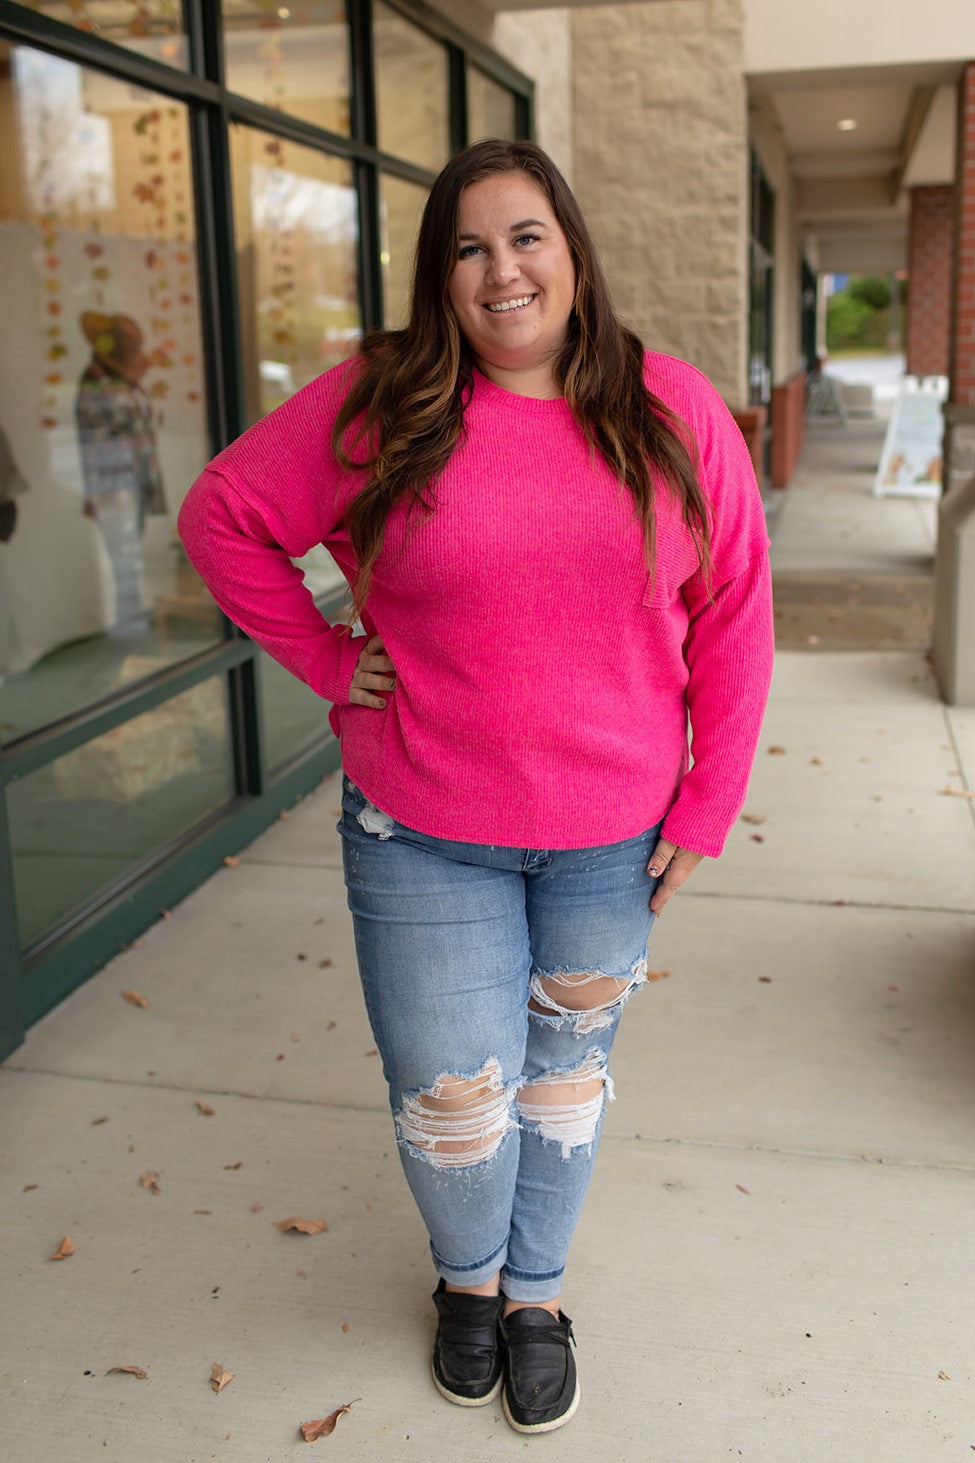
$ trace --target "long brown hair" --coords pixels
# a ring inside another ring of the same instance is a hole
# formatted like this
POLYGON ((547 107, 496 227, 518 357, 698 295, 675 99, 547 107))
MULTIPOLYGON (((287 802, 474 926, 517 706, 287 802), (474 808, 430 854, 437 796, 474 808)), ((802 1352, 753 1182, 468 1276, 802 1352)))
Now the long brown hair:
POLYGON ((644 385, 642 341, 616 317, 590 234, 570 188, 549 157, 532 142, 491 139, 475 143, 455 155, 438 176, 427 199, 417 240, 409 322, 404 330, 368 332, 361 344, 359 369, 334 425, 331 448, 345 468, 364 470, 367 479, 347 510, 346 523, 359 566, 354 595, 354 612, 362 609, 390 510, 403 497, 411 511, 433 512, 435 483, 457 443, 475 363, 449 300, 448 283, 457 260, 458 211, 462 192, 469 185, 500 173, 521 172, 544 193, 566 238, 575 268, 575 301, 564 346, 554 364, 554 378, 591 445, 631 491, 642 524, 649 568, 655 561, 654 474, 659 475, 680 506, 705 573, 709 566, 709 521, 694 462, 695 448, 685 423, 644 385))

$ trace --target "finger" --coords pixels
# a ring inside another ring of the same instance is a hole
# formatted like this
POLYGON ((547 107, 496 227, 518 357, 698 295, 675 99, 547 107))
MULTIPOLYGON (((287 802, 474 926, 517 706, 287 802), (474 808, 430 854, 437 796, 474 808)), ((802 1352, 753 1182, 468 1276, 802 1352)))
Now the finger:
POLYGON ((662 875, 677 851, 676 846, 664 839, 658 839, 657 843, 649 861, 647 871, 652 877, 658 877, 662 875))
POLYGON ((379 709, 384 709, 386 705, 385 699, 357 686, 353 686, 349 692, 349 700, 351 704, 359 705, 379 709))
POLYGON ((358 689, 369 690, 376 692, 389 691, 395 689, 395 677, 366 670, 357 666, 353 675, 352 686, 358 689))
POLYGON ((661 879, 650 901, 650 909, 655 914, 659 914, 677 891, 687 880, 701 861, 702 856, 687 850, 678 848, 669 862, 661 879))

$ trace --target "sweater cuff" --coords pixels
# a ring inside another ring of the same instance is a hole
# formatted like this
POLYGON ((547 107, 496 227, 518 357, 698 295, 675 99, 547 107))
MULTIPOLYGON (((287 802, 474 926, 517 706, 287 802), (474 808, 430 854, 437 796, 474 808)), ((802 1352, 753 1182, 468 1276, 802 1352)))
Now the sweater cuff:
POLYGON ((343 636, 339 648, 339 660, 337 676, 337 693, 333 699, 333 705, 343 706, 351 704, 349 693, 358 658, 369 638, 366 634, 353 636, 343 636))

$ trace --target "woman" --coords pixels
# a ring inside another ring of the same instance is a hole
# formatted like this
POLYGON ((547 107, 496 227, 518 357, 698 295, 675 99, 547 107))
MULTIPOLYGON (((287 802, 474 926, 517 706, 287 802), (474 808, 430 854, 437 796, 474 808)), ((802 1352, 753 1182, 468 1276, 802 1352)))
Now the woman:
POLYGON ((570 1322, 559 1307, 564 1261, 593 1165, 610 1084, 606 1062, 623 1004, 645 978, 648 929, 703 855, 717 855, 743 800, 768 685, 772 644, 766 532, 749 456, 720 397, 690 365, 647 352, 617 320, 579 208, 553 163, 534 144, 485 141, 458 153, 435 182, 421 223, 409 326, 367 337, 357 358, 314 381, 219 456, 190 492, 180 522, 188 552, 228 615, 332 705, 346 772, 341 830, 362 985, 389 1089, 403 1167, 429 1232, 438 1285, 433 1380, 450 1401, 476 1407, 498 1396, 518 1432, 547 1432, 567 1422, 579 1402, 570 1322), (325 625, 290 562, 323 541, 348 577, 365 634, 325 625), (694 763, 688 771, 687 716, 691 718, 694 763))

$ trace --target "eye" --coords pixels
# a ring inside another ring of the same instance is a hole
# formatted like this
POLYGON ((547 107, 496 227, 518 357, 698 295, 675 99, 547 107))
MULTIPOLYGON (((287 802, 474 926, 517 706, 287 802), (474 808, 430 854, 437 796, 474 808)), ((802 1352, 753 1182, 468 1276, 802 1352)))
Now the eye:
POLYGON ((532 234, 524 234, 517 237, 514 242, 519 245, 524 244, 531 244, 539 242, 539 236, 532 234))
POLYGON ((472 258, 478 251, 481 246, 474 244, 467 244, 460 247, 458 251, 458 259, 461 260, 472 258))

